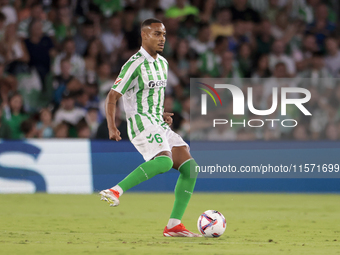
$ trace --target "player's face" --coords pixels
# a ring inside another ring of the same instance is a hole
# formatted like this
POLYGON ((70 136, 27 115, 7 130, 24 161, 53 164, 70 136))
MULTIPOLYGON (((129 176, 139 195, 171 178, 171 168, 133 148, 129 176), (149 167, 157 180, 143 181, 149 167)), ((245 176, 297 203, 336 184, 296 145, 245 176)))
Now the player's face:
POLYGON ((162 53, 164 49, 164 45, 166 40, 166 33, 165 26, 161 23, 153 23, 150 25, 150 29, 149 29, 146 31, 145 42, 150 49, 158 53, 162 53))

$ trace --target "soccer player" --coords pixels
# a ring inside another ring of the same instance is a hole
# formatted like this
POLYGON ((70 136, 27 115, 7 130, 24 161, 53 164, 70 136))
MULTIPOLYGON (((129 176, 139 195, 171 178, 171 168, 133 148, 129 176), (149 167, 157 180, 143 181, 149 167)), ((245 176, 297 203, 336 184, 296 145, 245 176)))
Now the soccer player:
POLYGON ((196 181, 196 176, 190 178, 190 170, 195 169, 196 163, 189 153, 189 147, 180 136, 171 130, 169 126, 172 122, 172 113, 164 113, 164 93, 167 82, 168 61, 159 54, 163 52, 166 34, 166 30, 162 22, 156 19, 147 19, 142 23, 141 28, 142 45, 141 49, 126 62, 107 97, 106 102, 106 114, 110 140, 121 141, 120 133, 115 124, 115 112, 117 100, 122 96, 128 124, 128 134, 130 140, 146 161, 129 174, 126 178, 113 187, 100 192, 101 200, 107 201, 112 206, 118 206, 120 197, 123 193, 142 182, 147 180, 158 174, 164 173, 173 168, 177 169, 180 173, 175 190, 175 200, 172 212, 168 223, 164 230, 163 235, 167 237, 200 237, 201 235, 188 231, 180 221, 190 200, 196 181))

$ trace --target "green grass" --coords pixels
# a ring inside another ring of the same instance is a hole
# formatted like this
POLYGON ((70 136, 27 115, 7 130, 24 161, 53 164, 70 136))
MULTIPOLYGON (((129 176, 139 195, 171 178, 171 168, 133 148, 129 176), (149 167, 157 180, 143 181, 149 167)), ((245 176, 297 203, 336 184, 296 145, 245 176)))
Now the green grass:
POLYGON ((189 230, 197 232, 196 222, 199 215, 204 211, 210 209, 220 210, 225 216, 228 224, 225 234, 217 239, 195 238, 166 238, 162 236, 162 231, 168 220, 173 202, 173 195, 166 193, 126 193, 121 199, 121 205, 116 208, 109 207, 107 203, 100 201, 98 195, 51 195, 45 194, 23 195, 0 195, 0 254, 26 254, 111 254, 228 254, 309 254, 340 254, 340 195, 293 194, 195 193, 182 220, 189 230))

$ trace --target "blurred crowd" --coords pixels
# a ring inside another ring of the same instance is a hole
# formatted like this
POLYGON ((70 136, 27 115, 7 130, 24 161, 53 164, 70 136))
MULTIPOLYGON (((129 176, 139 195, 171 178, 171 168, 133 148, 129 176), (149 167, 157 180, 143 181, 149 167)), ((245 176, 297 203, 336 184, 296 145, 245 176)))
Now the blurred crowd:
MULTIPOLYGON (((76 138, 109 139, 104 107, 106 96, 124 63, 139 50, 141 44, 140 25, 143 20, 153 17, 163 21, 167 31, 167 39, 163 55, 170 62, 165 102, 165 111, 175 113, 172 128, 186 139, 190 139, 190 78, 222 78, 251 80, 259 98, 258 109, 269 109, 272 85, 288 86, 284 79, 300 79, 294 86, 300 86, 302 80, 310 80, 302 85, 312 91, 312 98, 306 107, 313 113, 312 119, 292 114, 299 122, 298 126, 287 131, 279 128, 265 128, 261 133, 245 128, 217 130, 209 139, 216 140, 275 140, 279 139, 312 140, 321 139, 336 140, 340 138, 340 78, 340 72, 339 1, 334 0, 138 0, 0 0, 0 138, 9 139, 40 138, 76 138)), ((123 139, 128 139, 122 102, 119 102, 115 118, 123 139)))

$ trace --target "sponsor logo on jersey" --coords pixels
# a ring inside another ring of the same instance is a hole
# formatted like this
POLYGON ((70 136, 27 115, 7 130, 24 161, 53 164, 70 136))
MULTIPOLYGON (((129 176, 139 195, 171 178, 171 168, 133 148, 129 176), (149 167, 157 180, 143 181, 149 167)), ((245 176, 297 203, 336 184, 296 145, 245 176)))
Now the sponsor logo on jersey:
POLYGON ((161 87, 165 87, 167 85, 167 81, 165 80, 159 80, 157 81, 149 81, 148 86, 150 88, 161 87))
POLYGON ((152 75, 152 71, 150 70, 146 70, 146 71, 148 75, 152 75))
POLYGON ((114 85, 118 85, 122 80, 122 78, 117 78, 114 84, 114 85))

